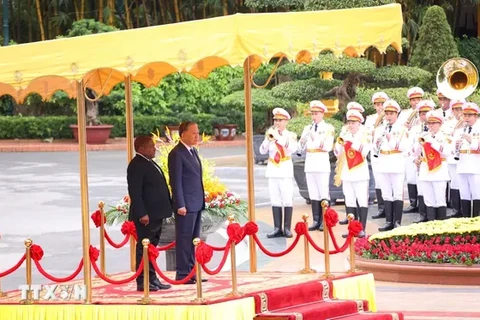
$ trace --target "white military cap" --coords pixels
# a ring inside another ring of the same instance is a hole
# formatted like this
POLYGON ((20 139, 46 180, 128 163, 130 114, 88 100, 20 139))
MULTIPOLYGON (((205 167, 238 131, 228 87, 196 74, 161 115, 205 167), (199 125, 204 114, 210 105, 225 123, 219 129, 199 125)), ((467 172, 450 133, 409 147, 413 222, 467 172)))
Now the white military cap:
POLYGON ((409 89, 407 93, 407 97, 410 99, 417 98, 423 98, 424 94, 424 90, 419 87, 413 87, 409 89))
POLYGON ((436 109, 438 110, 432 110, 428 112, 426 116, 427 120, 427 122, 437 122, 441 124, 444 122, 443 113, 441 109, 436 109))
POLYGON ((327 111, 327 107, 320 101, 318 100, 314 100, 310 102, 310 111, 313 112, 320 112, 324 113, 327 111))
POLYGON ((273 112, 273 119, 284 120, 288 120, 291 118, 289 114, 285 109, 281 108, 274 108, 272 114, 273 112))
POLYGON ((398 114, 401 110, 401 109, 399 105, 395 100, 391 99, 385 101, 383 106, 385 112, 390 111, 397 112, 398 114))
POLYGON ((428 112, 435 109, 435 103, 431 100, 421 100, 416 106, 417 111, 420 112, 428 112))
POLYGON ((346 115, 347 121, 357 121, 361 123, 363 123, 364 119, 361 113, 357 110, 349 110, 346 115))
POLYGON ((351 102, 347 104, 347 109, 348 111, 352 110, 356 110, 362 113, 366 112, 365 111, 363 107, 363 106, 356 102, 351 102))
POLYGON ((383 102, 384 102, 389 99, 388 95, 384 92, 377 92, 372 95, 372 103, 383 102))
POLYGON ((466 114, 476 114, 480 113, 479 106, 476 104, 472 102, 468 102, 463 105, 463 113, 466 114))

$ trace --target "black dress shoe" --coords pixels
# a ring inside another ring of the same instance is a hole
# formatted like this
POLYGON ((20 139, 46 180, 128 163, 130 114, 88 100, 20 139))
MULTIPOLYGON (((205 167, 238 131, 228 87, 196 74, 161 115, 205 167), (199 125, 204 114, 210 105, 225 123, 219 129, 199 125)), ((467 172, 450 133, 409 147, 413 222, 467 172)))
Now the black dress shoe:
MULTIPOLYGON (((191 279, 185 283, 183 284, 195 284, 197 283, 196 279, 191 279)), ((202 283, 205 282, 209 281, 207 280, 209 279, 202 279, 202 283)))
POLYGON ((166 290, 171 288, 171 285, 167 284, 162 284, 158 279, 154 279, 151 284, 152 285, 156 286, 159 290, 166 290))
MULTIPOLYGON (((158 291, 159 289, 158 287, 152 284, 150 284, 149 287, 149 291, 158 291)), ((142 285, 137 285, 137 291, 139 291, 143 292, 144 290, 144 286, 142 285)))

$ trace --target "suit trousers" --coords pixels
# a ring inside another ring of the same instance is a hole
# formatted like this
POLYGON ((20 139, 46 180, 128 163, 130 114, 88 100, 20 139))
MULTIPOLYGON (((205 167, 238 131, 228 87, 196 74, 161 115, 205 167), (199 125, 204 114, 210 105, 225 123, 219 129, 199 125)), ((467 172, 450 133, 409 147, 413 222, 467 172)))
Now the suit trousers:
POLYGON ((458 174, 458 180, 459 184, 460 196, 462 200, 480 200, 480 174, 458 174))
POLYGON ((427 207, 432 207, 436 208, 441 207, 446 207, 446 199, 445 194, 447 185, 447 181, 422 181, 421 183, 423 191, 424 202, 427 207))
MULTIPOLYGON (((155 246, 158 246, 162 230, 162 224, 163 220, 158 221, 152 221, 146 226, 138 222, 135 222, 137 236, 136 253, 136 270, 138 270, 140 263, 143 259, 143 250, 142 239, 148 238, 151 244, 155 246)), ((152 283, 152 280, 157 279, 156 273, 151 262, 149 264, 149 282, 152 283)), ((142 273, 137 277, 136 281, 138 286, 143 286, 144 275, 142 268, 142 273)))
POLYGON ((362 180, 360 181, 342 181, 342 187, 345 198, 345 203, 347 207, 357 208, 357 202, 359 207, 368 207, 369 187, 369 180, 362 180))
MULTIPOLYGON (((175 214, 175 227, 176 249, 176 280, 181 280, 188 276, 194 267, 195 263, 195 251, 193 241, 193 239, 200 237, 201 229, 201 211, 195 211, 193 212, 189 212, 184 216, 175 214)), ((196 279, 195 275, 192 279, 196 279)))
POLYGON ((448 164, 448 170, 450 178, 450 189, 459 190, 459 184, 458 177, 456 171, 457 165, 455 164, 448 164))
POLYGON ((268 183, 271 202, 272 207, 293 207, 293 178, 268 178, 268 183))
POLYGON ((378 173, 379 183, 384 201, 403 201, 404 177, 404 173, 378 173))
POLYGON ((330 199, 329 192, 329 183, 330 173, 326 172, 305 172, 306 179, 309 195, 310 200, 315 200, 319 201, 323 199, 330 199))
POLYGON ((416 185, 417 183, 417 167, 415 163, 413 161, 415 160, 411 157, 407 157, 405 161, 405 176, 407 184, 411 184, 416 185))

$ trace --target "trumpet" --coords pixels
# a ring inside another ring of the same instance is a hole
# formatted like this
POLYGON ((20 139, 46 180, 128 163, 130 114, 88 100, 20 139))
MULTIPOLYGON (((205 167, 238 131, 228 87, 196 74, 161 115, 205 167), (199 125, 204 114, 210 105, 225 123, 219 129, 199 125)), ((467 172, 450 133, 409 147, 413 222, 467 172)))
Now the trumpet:
POLYGON ((278 130, 278 127, 274 125, 274 126, 271 127, 267 130, 266 135, 266 136, 269 141, 273 141, 276 140, 275 136, 275 134, 276 136, 275 131, 278 130))
MULTIPOLYGON (((456 144, 456 145, 454 157, 454 160, 458 161, 460 158, 460 151, 464 141, 462 137, 461 142, 462 143, 456 144)), ((465 126, 463 132, 465 134, 467 130, 467 126, 465 126)))
POLYGON ((372 155, 376 158, 378 158, 380 153, 380 151, 383 141, 383 139, 386 135, 388 131, 388 126, 385 126, 385 129, 382 135, 377 142, 376 150, 374 155, 372 155))
POLYGON ((425 142, 425 138, 427 137, 428 133, 429 132, 426 132, 422 133, 418 139, 418 141, 422 146, 425 142))
POLYGON ((342 137, 338 137, 336 141, 338 144, 343 145, 344 145, 345 142, 343 138, 342 137))

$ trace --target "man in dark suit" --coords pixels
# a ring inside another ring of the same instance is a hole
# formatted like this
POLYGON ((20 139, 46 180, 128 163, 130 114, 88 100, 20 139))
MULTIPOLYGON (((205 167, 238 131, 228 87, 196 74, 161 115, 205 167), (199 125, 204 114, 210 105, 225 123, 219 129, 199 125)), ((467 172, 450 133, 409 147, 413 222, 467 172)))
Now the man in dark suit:
MULTIPOLYGON (((173 200, 173 207, 175 214, 176 240, 176 279, 180 280, 186 277, 190 273, 194 266, 195 261, 193 239, 200 237, 201 227, 201 213, 205 208, 205 200, 203 183, 202 178, 202 165, 195 146, 198 144, 200 137, 198 126, 195 122, 183 122, 179 128, 180 142, 173 148, 168 157, 168 163, 170 182, 173 200)), ((194 277, 186 284, 192 284, 196 283, 196 278, 194 277)))
MULTIPOLYGON (((171 204, 171 198, 164 174, 159 166, 152 160, 155 156, 155 144, 152 138, 147 136, 139 136, 135 139, 134 146, 137 154, 130 162, 128 166, 127 173, 128 190, 131 202, 129 214, 129 220, 135 223, 138 239, 136 249, 136 265, 137 271, 143 256, 143 249, 142 240, 148 238, 153 246, 157 246, 161 235, 163 219, 171 217, 173 212, 171 204)), ((149 269, 150 291, 155 291, 168 289, 172 286, 160 282, 151 263, 149 269)), ((137 279, 137 291, 144 291, 143 276, 143 271, 137 279)))

